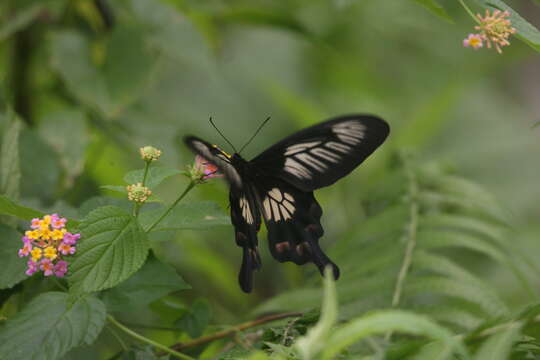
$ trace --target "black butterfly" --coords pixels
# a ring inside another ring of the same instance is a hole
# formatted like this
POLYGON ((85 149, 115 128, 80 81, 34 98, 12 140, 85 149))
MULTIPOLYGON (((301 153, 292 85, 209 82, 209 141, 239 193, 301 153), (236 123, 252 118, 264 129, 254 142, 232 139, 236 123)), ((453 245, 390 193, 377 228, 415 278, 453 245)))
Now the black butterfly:
POLYGON ((389 125, 382 119, 369 115, 348 115, 331 119, 300 131, 280 141, 249 162, 236 153, 231 156, 216 146, 193 136, 188 136, 184 140, 188 147, 211 163, 215 164, 224 175, 230 185, 230 197, 231 219, 235 229, 236 244, 243 248, 243 258, 239 276, 240 287, 246 292, 252 292, 252 271, 261 268, 257 236, 263 216, 267 228, 270 251, 274 258, 281 262, 291 261, 299 265, 312 261, 322 274, 327 265, 332 266, 335 279, 339 278, 339 269, 319 247, 318 241, 324 232, 320 222, 322 211, 313 194, 314 190, 330 185, 349 173, 360 164, 383 143, 389 133, 389 125))

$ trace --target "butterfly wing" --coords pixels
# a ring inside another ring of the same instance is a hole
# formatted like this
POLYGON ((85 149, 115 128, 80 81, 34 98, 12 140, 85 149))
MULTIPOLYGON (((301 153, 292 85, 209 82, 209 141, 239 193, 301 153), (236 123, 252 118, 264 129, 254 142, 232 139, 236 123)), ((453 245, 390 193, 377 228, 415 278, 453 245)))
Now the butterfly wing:
POLYGON ((248 293, 252 291, 253 275, 253 270, 258 270, 261 266, 261 261, 258 249, 258 243, 257 234, 260 228, 261 220, 254 187, 250 183, 245 183, 244 191, 240 192, 232 188, 229 196, 230 204, 231 220, 235 229, 235 239, 238 246, 242 247, 243 251, 243 258, 238 278, 240 286, 243 291, 248 293))
POLYGON ((389 133, 389 126, 385 121, 377 117, 369 115, 347 115, 328 120, 300 131, 286 138, 269 148, 250 162, 263 173, 277 177, 301 190, 307 192, 330 185, 349 173, 360 164, 383 143, 389 133))
POLYGON ((243 291, 248 292, 252 292, 253 272, 261 267, 261 261, 258 249, 258 243, 257 234, 260 228, 261 222, 261 218, 259 208, 257 204, 257 192, 252 184, 247 179, 242 179, 241 175, 231 162, 230 158, 225 152, 214 145, 195 137, 190 136, 183 139, 190 149, 218 167, 219 171, 224 174, 231 187, 229 196, 230 204, 231 221, 235 229, 235 239, 238 246, 242 247, 243 251, 243 258, 239 276, 239 284, 243 291))
POLYGON ((280 262, 291 261, 299 265, 312 261, 323 275, 326 266, 331 265, 336 280, 339 276, 339 269, 326 255, 321 249, 318 242, 324 232, 320 222, 322 214, 322 209, 316 200, 312 192, 304 192, 281 180, 268 178, 266 184, 258 184, 259 196, 261 203, 262 212, 268 232, 268 239, 270 251, 274 258, 280 262))

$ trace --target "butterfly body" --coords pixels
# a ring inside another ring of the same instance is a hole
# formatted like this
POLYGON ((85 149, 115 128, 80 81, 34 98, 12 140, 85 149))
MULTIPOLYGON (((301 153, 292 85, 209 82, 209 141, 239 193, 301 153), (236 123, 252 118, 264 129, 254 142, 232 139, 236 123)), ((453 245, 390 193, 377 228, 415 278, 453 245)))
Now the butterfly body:
POLYGON ((321 223, 322 209, 314 197, 313 190, 332 184, 353 170, 379 146, 383 143, 389 132, 388 124, 378 117, 367 115, 348 115, 329 120, 300 131, 280 141, 250 161, 245 160, 238 154, 229 155, 218 147, 193 136, 186 137, 185 142, 193 151, 218 167, 230 184, 230 196, 231 220, 235 230, 236 244, 243 248, 243 258, 239 276, 240 287, 246 292, 251 292, 253 272, 261 267, 257 235, 263 219, 268 230, 268 241, 271 254, 280 262, 291 261, 299 265, 312 261, 322 274, 326 266, 332 266, 335 279, 339 278, 339 269, 320 248, 318 242, 324 233, 321 223))

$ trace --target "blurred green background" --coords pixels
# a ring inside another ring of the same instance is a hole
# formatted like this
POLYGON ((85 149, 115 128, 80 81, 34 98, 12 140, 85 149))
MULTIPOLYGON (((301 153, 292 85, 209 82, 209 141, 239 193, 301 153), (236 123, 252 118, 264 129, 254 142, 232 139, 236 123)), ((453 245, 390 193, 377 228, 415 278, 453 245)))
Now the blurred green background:
MULTIPOLYGON (((413 1, 264 1, 128 0, 108 2, 105 14, 93 1, 39 1, 3 0, 0 6, 0 55, 1 107, 12 106, 26 125, 21 138, 22 174, 20 192, 21 202, 43 210, 50 209, 78 218, 77 208, 93 196, 112 195, 99 187, 106 184, 122 185, 125 171, 142 167, 137 148, 150 144, 163 150, 162 164, 180 169, 193 162, 193 156, 179 140, 190 133, 228 148, 207 120, 210 116, 237 148, 243 144, 268 115, 273 118, 243 154, 249 159, 287 134, 332 116, 356 112, 377 114, 388 121, 392 130, 388 141, 362 166, 338 184, 315 193, 324 210, 323 222, 326 232, 321 244, 330 250, 344 238, 350 237, 367 215, 364 200, 382 184, 389 185, 384 178, 400 150, 412 153, 416 163, 439 167, 480 184, 497 198, 515 231, 508 240, 534 261, 540 254, 540 203, 539 128, 533 125, 540 120, 540 58, 530 47, 514 38, 501 56, 492 50, 463 48, 462 41, 473 29, 473 22, 456 1, 443 2, 454 23, 440 19, 413 1), (115 19, 108 25, 106 14, 115 19)), ((265 229, 260 235, 264 269, 256 274, 254 294, 244 295, 236 284, 241 252, 235 244, 230 226, 204 231, 184 231, 152 239, 157 258, 174 266, 193 288, 165 299, 156 307, 175 307, 166 301, 188 304, 202 296, 210 301, 212 324, 237 323, 252 317, 257 306, 274 296, 319 281, 312 265, 277 264, 266 250, 265 229)), ((497 288, 502 298, 515 307, 531 301, 506 269, 469 257, 464 260, 497 288)), ((227 189, 224 181, 214 180, 189 194, 189 198, 217 201, 227 213, 227 189)), ((529 1, 506 1, 534 24, 540 24, 540 7, 529 1)), ((174 199, 189 180, 175 176, 156 191, 161 199, 174 199)), ((140 322, 151 321, 157 312, 139 312, 140 322)), ((362 263, 362 248, 355 248, 355 260, 362 263)), ((334 260, 340 265, 339 250, 334 260)))

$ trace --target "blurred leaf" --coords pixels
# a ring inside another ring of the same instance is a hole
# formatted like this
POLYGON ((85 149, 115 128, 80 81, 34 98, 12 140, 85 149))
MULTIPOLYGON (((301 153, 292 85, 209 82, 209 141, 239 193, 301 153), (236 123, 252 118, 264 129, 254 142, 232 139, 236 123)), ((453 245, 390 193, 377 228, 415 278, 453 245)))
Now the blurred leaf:
MULTIPOLYGON (((191 229, 206 229, 215 226, 219 226, 230 225, 230 217, 223 212, 219 205, 213 202, 205 201, 193 203, 179 203, 152 231, 178 230, 191 229)), ((164 210, 158 209, 144 212, 140 214, 139 220, 142 227, 146 229, 164 213, 164 210)))
POLYGON ((221 22, 230 23, 238 23, 250 25, 267 26, 275 27, 281 29, 291 31, 307 37, 312 37, 308 29, 290 13, 275 11, 270 8, 263 9, 246 7, 244 8, 237 7, 232 9, 227 9, 216 16, 216 19, 221 22))
POLYGON ((323 359, 332 359, 343 350, 357 342, 367 337, 374 335, 392 332, 399 332, 411 335, 420 336, 425 336, 442 342, 446 345, 443 352, 435 359, 451 359, 454 352, 458 352, 465 359, 469 358, 467 351, 460 339, 456 337, 448 330, 434 322, 427 317, 409 312, 397 310, 386 310, 384 311, 378 311, 352 320, 348 323, 340 327, 331 333, 323 353, 323 359))
POLYGON ((517 32, 515 36, 521 39, 535 50, 540 52, 540 31, 533 25, 520 16, 518 12, 513 9, 501 0, 476 0, 481 6, 492 9, 498 9, 502 11, 506 10, 510 12, 510 19, 514 28, 516 28, 517 32))
POLYGON ((146 262, 140 270, 127 280, 112 289, 105 291, 102 298, 107 307, 111 311, 137 311, 137 307, 145 306, 158 299, 173 292, 191 288, 177 272, 169 265, 162 263, 151 252, 146 262))
POLYGON ((123 194, 127 194, 127 190, 126 186, 110 185, 103 185, 99 188, 115 192, 118 192, 123 194))
POLYGON ((128 351, 123 353, 120 359, 123 360, 169 360, 170 358, 169 354, 160 356, 156 354, 150 346, 143 349, 131 349, 128 351))
POLYGON ((42 137, 57 153, 61 161, 62 166, 68 176, 68 185, 69 187, 76 177, 82 172, 84 164, 84 154, 88 141, 88 135, 86 127, 86 115, 81 111, 74 109, 70 109, 49 113, 40 120, 38 131, 42 137))
POLYGON ((45 7, 41 4, 34 4, 23 9, 18 10, 14 15, 14 16, 5 21, 3 17, 3 22, 0 28, 0 42, 5 40, 12 35, 26 27, 34 21, 43 9, 45 7))
POLYGON ((2 265, 2 270, 0 273, 0 289, 10 288, 27 277, 25 273, 26 267, 26 262, 27 258, 20 258, 18 255, 18 250, 22 247, 21 234, 6 225, 0 224, 0 232, 2 235, 0 242, 1 242, 0 251, 0 262, 2 265))
POLYGON ((19 146, 22 176, 21 181, 21 196, 24 198, 36 198, 50 201, 55 200, 57 188, 60 177, 60 162, 57 154, 52 147, 45 142, 34 130, 23 130, 21 134, 19 146))
POLYGON ((66 293, 54 292, 48 292, 40 295, 27 304, 24 309, 0 328, 0 353, 3 359, 15 360, 19 359, 23 360, 32 359, 55 360, 59 359, 72 348, 86 344, 90 344, 94 342, 104 325, 106 312, 105 307, 101 301, 93 297, 84 297, 71 304, 66 293))
POLYGON ((30 220, 37 217, 42 217, 45 213, 26 207, 22 206, 16 203, 7 197, 0 194, 0 214, 5 215, 9 215, 17 217, 24 220, 30 220))
POLYGON ((148 245, 146 235, 142 230, 134 217, 120 208, 112 206, 106 206, 94 210, 87 215, 80 224, 81 238, 75 258, 70 266, 69 282, 76 293, 96 291, 112 287, 125 280, 132 275, 144 264, 148 251, 148 245))
POLYGON ((13 111, 8 110, 8 120, 9 122, 3 136, 0 155, 0 192, 8 196, 13 199, 18 199, 20 194, 20 184, 21 174, 19 152, 19 138, 22 128, 22 124, 13 111))
POLYGON ((211 313, 210 305, 206 299, 201 298, 194 301, 191 307, 176 323, 176 325, 183 329, 189 334, 191 338, 196 338, 202 335, 203 331, 205 330, 208 325, 210 319, 211 313))
POLYGON ((309 329, 306 335, 296 341, 295 346, 299 353, 307 360, 312 359, 328 345, 327 340, 331 333, 331 330, 337 320, 338 312, 338 305, 335 284, 333 277, 332 269, 328 266, 325 270, 324 291, 321 313, 318 323, 313 328, 309 329))
POLYGON ((482 344, 476 353, 474 359, 477 360, 503 360, 508 359, 513 344, 519 340, 522 323, 518 322, 512 324, 505 329, 491 336, 485 341, 482 344))
POLYGON ((57 71, 65 82, 69 90, 82 102, 98 110, 108 118, 115 118, 128 106, 138 99, 151 74, 155 61, 154 57, 149 52, 144 38, 145 28, 122 26, 115 26, 112 34, 106 44, 104 63, 100 69, 92 61, 89 41, 80 33, 70 30, 58 31, 52 34, 50 39, 52 67, 57 71), (69 62, 63 61, 70 58, 69 62))
POLYGON ((427 9, 436 15, 450 22, 451 23, 453 23, 453 20, 446 11, 443 6, 438 3, 437 1, 433 0, 412 0, 414 1, 427 9))
MULTIPOLYGON (((145 186, 150 187, 148 188, 153 189, 156 187, 166 179, 173 176, 184 173, 182 171, 177 169, 164 167, 160 166, 150 166, 145 183, 145 186)), ((124 180, 127 184, 133 184, 137 183, 142 182, 144 174, 144 169, 137 170, 131 171, 125 175, 124 180)))

